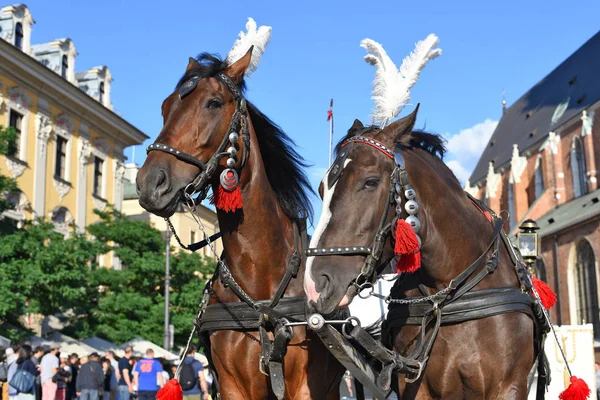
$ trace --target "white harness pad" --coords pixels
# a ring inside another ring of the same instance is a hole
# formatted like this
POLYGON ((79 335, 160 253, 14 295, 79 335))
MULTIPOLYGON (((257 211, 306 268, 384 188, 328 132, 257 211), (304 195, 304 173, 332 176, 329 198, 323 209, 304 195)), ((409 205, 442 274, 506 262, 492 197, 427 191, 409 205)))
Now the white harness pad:
MULTIPOLYGON (((360 321, 362 327, 365 328, 374 324, 386 318, 388 311, 388 305, 383 299, 373 296, 363 299, 358 296, 356 296, 349 306, 351 316, 357 317, 360 321)), ((382 274, 375 283, 372 292, 386 297, 390 294, 391 289, 395 282, 398 275, 396 274, 382 274)), ((367 291, 366 289, 362 293, 366 295, 367 291)))

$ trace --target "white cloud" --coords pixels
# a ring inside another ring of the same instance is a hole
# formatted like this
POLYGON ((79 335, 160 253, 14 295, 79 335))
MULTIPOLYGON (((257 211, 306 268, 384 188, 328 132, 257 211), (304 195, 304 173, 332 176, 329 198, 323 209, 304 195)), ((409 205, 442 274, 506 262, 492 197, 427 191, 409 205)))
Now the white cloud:
POLYGON ((456 160, 451 160, 446 162, 446 164, 453 172, 460 182, 464 183, 469 177, 471 173, 471 171, 465 168, 456 160))
POLYGON ((483 122, 477 124, 470 128, 464 129, 448 138, 447 146, 448 152, 446 156, 446 163, 455 174, 460 181, 464 184, 471 174, 477 162, 495 129, 499 121, 494 121, 488 118, 483 122))
POLYGON ((477 124, 470 128, 464 129, 449 138, 447 145, 448 151, 457 157, 479 157, 488 142, 498 123, 498 121, 494 121, 487 119, 483 122, 477 124))

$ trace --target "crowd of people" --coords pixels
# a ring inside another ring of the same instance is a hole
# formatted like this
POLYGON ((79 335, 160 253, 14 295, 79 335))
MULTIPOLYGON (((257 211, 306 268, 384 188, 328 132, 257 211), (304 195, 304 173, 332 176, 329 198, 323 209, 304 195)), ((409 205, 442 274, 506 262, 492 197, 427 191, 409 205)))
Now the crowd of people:
MULTIPOLYGON (((96 352, 81 357, 76 354, 68 354, 55 347, 48 349, 41 347, 33 348, 26 344, 15 344, 5 350, 3 359, 0 365, 0 381, 2 385, 2 400, 127 400, 134 399, 145 400, 154 399, 159 389, 175 376, 178 366, 170 365, 165 369, 159 360, 154 357, 154 350, 148 349, 144 357, 137 359, 131 346, 126 347, 124 356, 117 360, 115 352, 109 351, 102 357, 96 352)), ((195 358, 196 352, 195 346, 191 346, 180 368, 179 380, 183 390, 184 400, 207 400, 211 398, 209 390, 213 380, 211 375, 202 363, 195 358)))

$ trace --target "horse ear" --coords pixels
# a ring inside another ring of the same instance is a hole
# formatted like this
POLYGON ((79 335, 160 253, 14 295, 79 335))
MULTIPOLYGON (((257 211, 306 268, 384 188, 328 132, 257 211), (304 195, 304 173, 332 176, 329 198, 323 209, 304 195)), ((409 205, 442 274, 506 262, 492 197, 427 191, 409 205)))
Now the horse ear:
POLYGON ((364 128, 364 126, 362 122, 360 120, 356 119, 355 119, 352 126, 351 125, 350 131, 357 130, 364 128))
POLYGON ((186 69, 186 73, 193 69, 194 68, 198 67, 200 65, 199 62, 195 59, 191 57, 189 57, 189 61, 188 65, 186 69))
POLYGON ((245 72, 249 65, 252 58, 252 53, 254 46, 251 46, 245 55, 226 68, 225 73, 235 82, 233 83, 239 84, 241 81, 245 72))
POLYGON ((401 138, 408 133, 411 133, 415 124, 420 103, 419 102, 413 112, 407 116, 400 119, 392 123, 381 131, 380 135, 393 142, 394 144, 400 142, 401 138))

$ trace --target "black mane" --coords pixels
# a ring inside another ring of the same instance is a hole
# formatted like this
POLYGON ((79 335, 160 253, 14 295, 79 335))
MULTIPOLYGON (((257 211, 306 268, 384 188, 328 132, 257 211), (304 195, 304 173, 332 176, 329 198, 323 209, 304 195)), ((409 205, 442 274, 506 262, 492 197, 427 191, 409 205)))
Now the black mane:
MULTIPOLYGON (((413 148, 419 148, 442 160, 446 152, 445 144, 446 140, 440 135, 426 132, 421 130, 417 130, 401 137, 400 144, 406 147, 413 148)), ((359 135, 366 135, 372 132, 382 130, 376 126, 368 126, 360 129, 350 128, 347 133, 337 144, 335 148, 335 153, 338 153, 343 142, 351 137, 359 135)), ((373 137, 376 138, 377 133, 374 133, 373 137)))
MULTIPOLYGON (((291 219, 307 218, 312 222, 313 212, 309 196, 312 190, 308 179, 302 168, 308 166, 303 158, 295 149, 295 142, 284 133, 282 129, 261 112, 247 100, 247 107, 256 135, 268 180, 272 187, 279 203, 286 215, 291 219)), ((177 88, 187 81, 191 76, 210 77, 222 72, 228 67, 227 63, 217 56, 202 52, 197 58, 199 65, 187 72, 177 83, 177 88)), ((246 88, 244 80, 238 85, 243 94, 246 88)))

